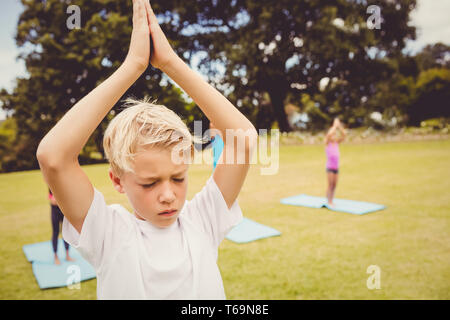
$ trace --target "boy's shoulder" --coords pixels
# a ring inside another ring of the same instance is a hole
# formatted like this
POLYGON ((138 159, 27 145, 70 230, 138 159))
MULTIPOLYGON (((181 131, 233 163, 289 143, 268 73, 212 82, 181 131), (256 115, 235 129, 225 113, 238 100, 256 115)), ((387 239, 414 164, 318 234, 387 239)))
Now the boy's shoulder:
MULTIPOLYGON (((103 194, 98 189, 94 188, 97 195, 96 197, 95 195, 93 201, 100 201, 104 202, 104 207, 114 218, 115 219, 119 219, 125 222, 131 223, 133 216, 131 212, 122 205, 118 203, 107 204, 106 199, 105 199, 103 194)), ((97 208, 101 208, 103 206, 96 205, 95 207, 97 208)))
POLYGON ((134 218, 133 214, 126 208, 122 205, 117 203, 112 203, 114 204, 109 204, 108 207, 112 210, 118 215, 123 218, 127 220, 134 218))
POLYGON ((119 214, 126 216, 131 214, 125 207, 120 204, 116 203, 112 203, 114 204, 108 204, 107 206, 112 210, 118 213, 119 214))

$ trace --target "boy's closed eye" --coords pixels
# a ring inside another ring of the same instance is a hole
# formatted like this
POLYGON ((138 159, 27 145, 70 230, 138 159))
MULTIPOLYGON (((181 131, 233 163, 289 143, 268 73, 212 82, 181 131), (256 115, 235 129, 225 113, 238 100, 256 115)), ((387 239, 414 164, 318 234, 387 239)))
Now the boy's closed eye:
MULTIPOLYGON (((150 184, 142 184, 140 185, 144 188, 150 188, 154 186, 158 181, 156 181, 150 184)), ((182 178, 172 178, 175 182, 179 183, 183 182, 185 178, 184 177, 182 178)))

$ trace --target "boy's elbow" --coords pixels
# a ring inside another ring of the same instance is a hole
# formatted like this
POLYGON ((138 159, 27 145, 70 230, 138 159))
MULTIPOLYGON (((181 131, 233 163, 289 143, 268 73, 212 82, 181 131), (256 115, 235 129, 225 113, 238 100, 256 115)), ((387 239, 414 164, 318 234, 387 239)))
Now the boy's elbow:
POLYGON ((41 141, 38 146, 37 150, 36 151, 36 157, 41 167, 48 162, 50 157, 49 157, 48 153, 45 149, 45 145, 43 145, 42 141, 41 141))
POLYGON ((54 158, 51 153, 51 147, 46 143, 44 139, 39 143, 37 150, 36 151, 36 157, 41 167, 46 166, 46 167, 50 165, 51 164, 53 164, 54 158))
POLYGON ((59 165, 49 154, 38 149, 36 153, 36 157, 38 161, 40 167, 42 171, 52 171, 56 170, 59 166, 59 165))
POLYGON ((52 170, 52 171, 60 168, 64 166, 64 162, 65 163, 63 159, 61 159, 61 155, 57 155, 51 148, 44 143, 41 142, 38 147, 36 153, 36 157, 38 161, 39 165, 42 170, 52 170))

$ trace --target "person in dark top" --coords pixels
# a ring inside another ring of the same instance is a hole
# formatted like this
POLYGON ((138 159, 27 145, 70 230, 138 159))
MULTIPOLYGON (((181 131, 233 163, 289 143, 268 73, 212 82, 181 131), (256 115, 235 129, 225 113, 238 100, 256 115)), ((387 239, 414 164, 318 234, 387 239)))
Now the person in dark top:
MULTIPOLYGON (((50 201, 51 207, 51 211, 52 233, 52 245, 54 253, 54 264, 58 265, 62 264, 58 257, 57 253, 58 245, 58 241, 60 226, 63 221, 64 216, 57 204, 57 203, 50 189, 48 189, 49 193, 48 197, 50 201)), ((66 261, 76 261, 70 257, 69 252, 69 244, 63 240, 66 251, 66 261)))

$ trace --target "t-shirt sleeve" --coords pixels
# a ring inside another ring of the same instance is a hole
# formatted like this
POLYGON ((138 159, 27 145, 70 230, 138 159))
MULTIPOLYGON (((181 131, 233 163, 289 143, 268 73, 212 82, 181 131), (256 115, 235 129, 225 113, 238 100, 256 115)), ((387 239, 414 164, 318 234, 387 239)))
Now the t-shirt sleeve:
POLYGON ((201 191, 196 194, 193 199, 186 204, 188 207, 186 211, 190 218, 198 225, 199 225, 212 241, 215 247, 218 248, 220 244, 230 230, 242 220, 243 216, 242 212, 237 200, 233 204, 230 209, 229 209, 223 196, 212 175, 201 191))
POLYGON ((118 224, 117 212, 107 205, 101 192, 94 188, 94 197, 86 216, 80 234, 65 217, 63 221, 62 234, 65 241, 78 250, 83 257, 87 261, 97 270, 101 267, 105 256, 105 251, 111 251, 111 247, 113 247, 115 242, 120 241, 117 237, 124 233, 117 232, 118 224))

